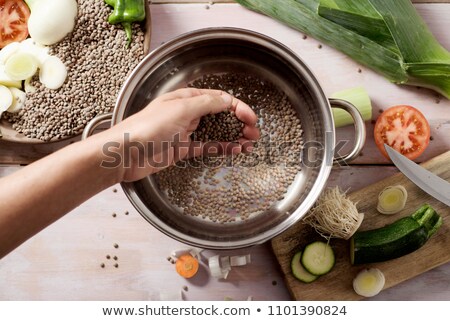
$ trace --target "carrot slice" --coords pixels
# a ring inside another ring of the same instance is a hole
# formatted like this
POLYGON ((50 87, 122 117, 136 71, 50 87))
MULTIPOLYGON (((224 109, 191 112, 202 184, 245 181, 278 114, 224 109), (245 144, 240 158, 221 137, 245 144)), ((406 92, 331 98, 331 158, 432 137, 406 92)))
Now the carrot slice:
POLYGON ((182 254, 177 260, 175 266, 176 264, 176 270, 178 274, 185 278, 190 278, 194 276, 197 272, 199 268, 199 264, 198 260, 191 255, 189 254, 182 254))

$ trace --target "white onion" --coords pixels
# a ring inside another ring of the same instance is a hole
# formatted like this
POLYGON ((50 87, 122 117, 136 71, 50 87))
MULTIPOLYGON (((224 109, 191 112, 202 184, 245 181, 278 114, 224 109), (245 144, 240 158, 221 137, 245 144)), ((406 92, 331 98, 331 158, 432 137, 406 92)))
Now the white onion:
POLYGON ((45 0, 33 1, 29 0, 25 2, 30 6, 31 14, 28 20, 28 28, 30 36, 38 43, 44 45, 51 45, 60 41, 70 33, 74 28, 77 15, 77 4, 76 0, 45 0))

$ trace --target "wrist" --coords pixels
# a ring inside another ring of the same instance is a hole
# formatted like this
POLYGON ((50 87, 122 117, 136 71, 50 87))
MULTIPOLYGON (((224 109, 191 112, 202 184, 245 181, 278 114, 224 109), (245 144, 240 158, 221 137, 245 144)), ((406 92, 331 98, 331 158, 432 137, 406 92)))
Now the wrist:
POLYGON ((118 141, 109 140, 108 135, 104 135, 104 133, 100 133, 78 143, 79 153, 86 155, 85 162, 91 165, 93 174, 96 176, 96 179, 101 181, 106 188, 121 182, 123 177, 123 168, 121 159, 122 142, 118 141))

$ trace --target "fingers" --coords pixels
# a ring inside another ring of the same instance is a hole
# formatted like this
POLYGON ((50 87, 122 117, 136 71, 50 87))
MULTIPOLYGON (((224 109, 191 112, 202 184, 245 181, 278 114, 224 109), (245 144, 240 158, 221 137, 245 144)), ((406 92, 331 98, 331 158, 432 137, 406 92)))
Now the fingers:
POLYGON ((237 118, 246 125, 255 126, 255 125, 257 121, 257 117, 256 115, 251 108, 247 104, 240 100, 234 97, 232 97, 232 99, 231 110, 234 111, 237 118))
POLYGON ((159 97, 160 100, 165 101, 179 99, 183 99, 186 106, 191 111, 194 116, 199 118, 208 114, 213 114, 225 111, 226 110, 230 110, 235 112, 237 118, 244 123, 253 126, 257 123, 257 116, 250 107, 244 102, 221 90, 209 89, 187 88, 183 88, 165 94, 159 97), (218 99, 220 96, 222 100, 218 99))
POLYGON ((245 138, 248 140, 252 140, 255 141, 259 139, 260 137, 260 133, 259 129, 254 126, 245 125, 242 130, 243 136, 245 138))
POLYGON ((164 101, 177 101, 181 113, 180 115, 183 119, 191 121, 188 130, 190 132, 194 131, 198 125, 200 117, 207 115, 219 113, 228 110, 233 111, 238 119, 244 123, 243 132, 243 138, 247 140, 257 140, 260 136, 259 130, 255 127, 257 120, 257 116, 250 107, 244 102, 221 90, 190 88, 185 88, 167 93, 157 99, 164 101))
POLYGON ((189 98, 206 94, 220 96, 223 91, 219 90, 209 89, 187 88, 182 88, 177 90, 166 93, 157 98, 157 99, 161 101, 165 101, 177 99, 189 98))
POLYGON ((188 114, 191 119, 196 119, 209 114, 216 114, 227 110, 231 108, 232 99, 233 99, 230 95, 226 94, 221 95, 213 94, 203 94, 188 98, 184 98, 182 104, 184 108, 184 112, 188 114))

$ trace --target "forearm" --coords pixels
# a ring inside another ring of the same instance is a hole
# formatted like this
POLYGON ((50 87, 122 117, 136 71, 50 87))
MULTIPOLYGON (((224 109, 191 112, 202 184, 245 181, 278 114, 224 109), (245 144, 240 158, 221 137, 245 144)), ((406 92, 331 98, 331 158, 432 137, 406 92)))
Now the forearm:
POLYGON ((106 188, 120 181, 120 169, 103 168, 101 164, 103 159, 101 135, 89 140, 75 143, 8 176, 0 179, 0 259, 23 242, 92 196, 106 188))

